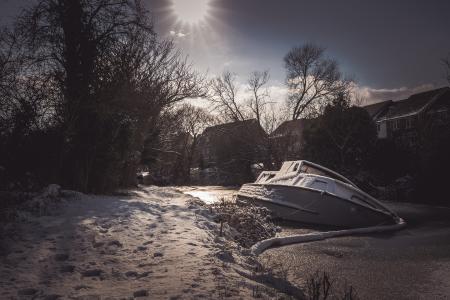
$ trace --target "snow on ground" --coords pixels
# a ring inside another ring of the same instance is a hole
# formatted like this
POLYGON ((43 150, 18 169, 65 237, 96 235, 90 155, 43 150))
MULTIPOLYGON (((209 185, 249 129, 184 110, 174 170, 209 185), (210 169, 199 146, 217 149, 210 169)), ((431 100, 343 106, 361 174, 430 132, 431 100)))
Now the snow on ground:
POLYGON ((196 204, 193 197, 182 193, 173 188, 146 187, 117 196, 88 196, 75 193, 66 193, 67 197, 51 215, 28 217, 21 221, 7 226, 5 239, 7 254, 0 256, 0 299, 167 299, 216 299, 229 296, 233 298, 272 297, 278 293, 277 289, 288 287, 300 296, 301 291, 278 280, 271 280, 269 285, 263 284, 267 278, 254 269, 258 264, 254 257, 245 255, 245 251, 232 241, 218 235, 220 225, 213 221, 208 208, 196 204))

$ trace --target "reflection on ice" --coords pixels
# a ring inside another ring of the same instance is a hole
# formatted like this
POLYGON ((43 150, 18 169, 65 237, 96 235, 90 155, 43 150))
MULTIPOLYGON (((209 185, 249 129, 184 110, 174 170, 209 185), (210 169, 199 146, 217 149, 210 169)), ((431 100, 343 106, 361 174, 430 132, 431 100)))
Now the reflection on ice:
POLYGON ((205 191, 190 191, 184 193, 200 199, 207 204, 211 204, 216 202, 219 200, 219 196, 218 194, 205 191))
POLYGON ((212 204, 219 201, 223 198, 230 198, 237 192, 237 188, 233 188, 213 186, 205 186, 203 187, 196 187, 192 189, 184 190, 184 193, 198 198, 207 204, 212 204))

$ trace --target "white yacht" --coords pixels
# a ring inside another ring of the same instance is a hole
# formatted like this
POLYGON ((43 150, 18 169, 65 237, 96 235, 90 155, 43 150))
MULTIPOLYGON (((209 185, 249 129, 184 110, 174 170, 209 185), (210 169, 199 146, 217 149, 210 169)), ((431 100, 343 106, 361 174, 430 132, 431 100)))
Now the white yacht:
POLYGON ((271 210, 275 216, 282 219, 306 223, 329 225, 344 227, 364 227, 382 225, 395 224, 402 221, 396 214, 374 198, 361 190, 352 182, 340 174, 321 166, 304 160, 284 162, 279 171, 263 171, 254 183, 244 184, 237 194, 237 200, 243 202, 251 202, 255 204, 264 206, 271 210))

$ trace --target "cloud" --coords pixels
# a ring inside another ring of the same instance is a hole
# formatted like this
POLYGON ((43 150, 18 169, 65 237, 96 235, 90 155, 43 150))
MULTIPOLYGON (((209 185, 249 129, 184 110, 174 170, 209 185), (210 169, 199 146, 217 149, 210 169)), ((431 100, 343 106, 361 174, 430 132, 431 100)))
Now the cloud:
POLYGON ((288 88, 284 85, 278 85, 277 84, 269 86, 269 91, 272 101, 280 103, 284 103, 285 99, 286 100, 288 93, 288 88))
POLYGON ((223 65, 226 69, 227 68, 230 67, 233 63, 233 61, 231 60, 226 61, 223 65))
POLYGON ((405 99, 414 94, 430 90, 436 87, 432 84, 424 84, 413 87, 402 87, 390 89, 377 89, 366 86, 359 86, 355 84, 353 89, 355 94, 359 98, 361 98, 363 102, 362 105, 366 105, 383 101, 388 100, 400 100, 405 99))
POLYGON ((181 32, 182 31, 177 32, 177 31, 172 30, 170 31, 169 32, 170 36, 172 36, 178 38, 183 38, 187 36, 189 34, 185 33, 181 32))

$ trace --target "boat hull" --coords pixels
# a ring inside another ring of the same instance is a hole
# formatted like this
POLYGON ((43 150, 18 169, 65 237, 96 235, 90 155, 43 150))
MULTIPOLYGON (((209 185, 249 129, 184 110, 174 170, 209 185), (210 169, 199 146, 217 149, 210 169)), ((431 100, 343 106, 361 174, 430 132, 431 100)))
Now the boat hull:
POLYGON ((276 217, 286 220, 305 223, 336 226, 349 228, 364 227, 395 223, 394 218, 388 213, 375 209, 335 196, 331 194, 305 188, 293 186, 269 184, 244 184, 237 195, 238 201, 250 202, 257 205, 266 207, 273 212, 276 217))

